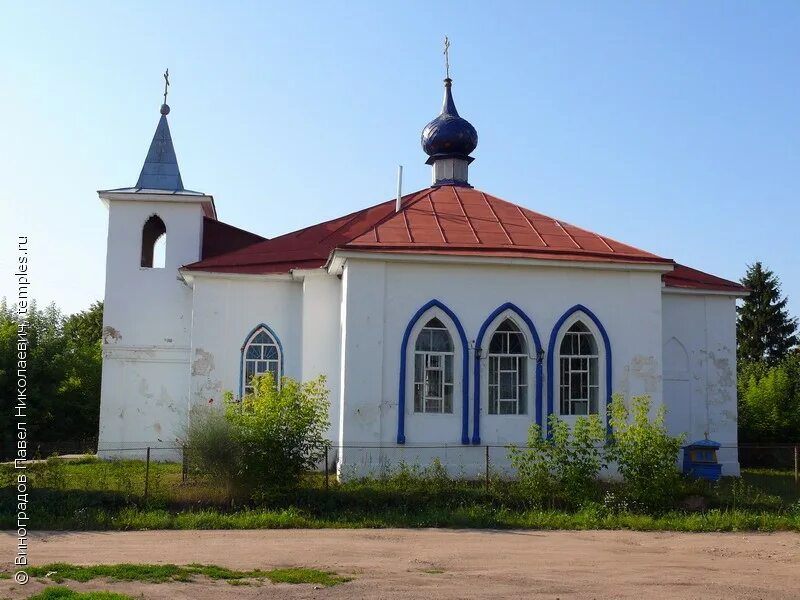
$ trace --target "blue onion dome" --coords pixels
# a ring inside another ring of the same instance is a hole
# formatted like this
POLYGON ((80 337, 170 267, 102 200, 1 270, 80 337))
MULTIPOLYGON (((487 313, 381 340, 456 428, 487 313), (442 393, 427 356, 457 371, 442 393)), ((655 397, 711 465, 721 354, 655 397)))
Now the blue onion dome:
POLYGON ((460 117, 456 109, 451 92, 452 79, 446 77, 444 99, 441 114, 425 126, 422 132, 421 141, 424 152, 432 158, 460 157, 465 159, 477 147, 478 141, 477 131, 468 121, 460 117))

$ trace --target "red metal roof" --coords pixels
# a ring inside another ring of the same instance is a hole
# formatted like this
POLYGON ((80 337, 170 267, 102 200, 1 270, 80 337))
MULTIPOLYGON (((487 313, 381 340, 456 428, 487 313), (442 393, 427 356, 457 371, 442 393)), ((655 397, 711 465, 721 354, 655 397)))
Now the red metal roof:
MULTIPOLYGON (((209 257, 187 266, 187 270, 252 274, 286 273, 292 270, 323 267, 335 249, 371 252, 519 258, 624 263, 657 263, 672 265, 673 261, 560 221, 471 188, 442 186, 422 190, 404 197, 399 212, 395 212, 395 201, 391 200, 351 214, 219 255, 209 257)), ((701 289, 732 289, 736 284, 680 265, 675 272, 664 276, 665 285, 679 287, 695 285, 701 289)))
POLYGON ((202 259, 206 259, 239 249, 254 243, 265 240, 263 237, 211 218, 203 217, 202 247, 202 259))
POLYGON ((475 189, 451 186, 424 189, 404 203, 401 211, 392 214, 361 235, 344 244, 342 248, 362 250, 441 253, 462 255, 497 256, 601 261, 606 262, 672 262, 672 261, 513 204, 475 189))
POLYGON ((394 201, 389 201, 351 214, 277 237, 250 245, 244 248, 200 261, 184 267, 189 270, 253 274, 286 273, 293 269, 318 268, 325 264, 332 250, 363 233, 379 221, 394 212, 394 201))
POLYGON ((741 284, 712 275, 677 263, 673 271, 662 275, 662 279, 667 287, 702 290, 717 291, 740 293, 746 293, 750 290, 741 284))

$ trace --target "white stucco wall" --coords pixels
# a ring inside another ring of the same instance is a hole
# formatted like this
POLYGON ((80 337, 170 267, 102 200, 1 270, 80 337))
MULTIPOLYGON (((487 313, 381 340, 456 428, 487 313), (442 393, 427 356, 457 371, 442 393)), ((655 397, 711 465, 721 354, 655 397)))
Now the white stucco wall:
POLYGON ((104 325, 115 330, 110 335, 118 346, 143 346, 188 347, 190 332, 191 291, 177 279, 177 270, 180 266, 199 260, 203 213, 199 204, 113 201, 109 203, 109 220, 104 317, 104 325), (148 218, 156 213, 164 222, 167 230, 166 238, 165 269, 140 267, 142 229, 148 218))
MULTIPOLYGON (((570 307, 581 303, 595 314, 609 335, 613 359, 611 390, 626 395, 649 394, 657 407, 662 399, 661 377, 662 327, 660 274, 655 272, 585 269, 556 266, 522 266, 441 264, 390 262, 348 258, 344 271, 342 313, 346 328, 342 360, 342 417, 341 438, 345 444, 395 445, 397 434, 400 352, 403 335, 412 316, 431 299, 439 300, 457 315, 471 347, 482 324, 497 307, 511 301, 532 319, 545 350, 556 322, 570 307)), ((482 465, 483 457, 475 448, 462 446, 461 397, 457 395, 453 415, 414 415, 410 388, 407 384, 405 414, 406 447, 375 451, 351 451, 340 466, 340 473, 375 471, 385 463, 403 460, 428 464, 430 455, 442 455, 441 451, 427 451, 413 446, 447 443, 454 446, 447 459, 452 470, 473 467, 476 455, 482 465)), ((488 415, 484 377, 480 421, 481 444, 524 443, 529 424, 535 419, 535 411, 515 417, 488 415)), ((473 437, 473 351, 470 347, 468 364, 469 406, 469 435, 473 437)), ((546 356, 543 371, 542 415, 546 415, 547 382, 546 356)), ((462 366, 456 361, 456 380, 462 366)))
POLYGON ((335 276, 330 275, 321 269, 305 271, 302 278, 302 381, 314 380, 321 375, 325 376, 329 392, 330 410, 330 426, 327 433, 327 439, 333 440, 337 439, 339 429, 340 375, 341 321, 341 281, 335 276))
POLYGON ((341 283, 338 278, 318 269, 290 275, 272 276, 251 276, 192 273, 193 299, 193 328, 191 354, 191 403, 207 404, 210 399, 219 406, 225 391, 232 391, 238 398, 241 387, 241 351, 247 336, 260 324, 266 324, 279 339, 283 350, 283 375, 307 382, 324 374, 330 394, 330 425, 327 435, 328 439, 337 440, 339 424, 340 334, 341 283))
POLYGON ((721 295, 671 292, 667 291, 663 294, 664 386, 665 401, 668 408, 667 423, 672 434, 687 434, 687 442, 704 439, 705 435, 723 445, 719 453, 724 475, 739 475, 739 467, 737 450, 736 343, 735 335, 736 324, 735 297, 721 295))
MULTIPOLYGON (((644 393, 667 405, 669 430, 700 440, 705 432, 728 447, 736 444, 735 329, 735 298, 720 295, 681 294, 662 289, 659 271, 576 267, 558 265, 465 264, 452 261, 380 260, 348 257, 340 279, 322 269, 283 275, 252 276, 195 273, 180 281, 178 267, 199 259, 202 222, 201 205, 162 202, 111 201, 110 205, 100 437, 100 455, 130 457, 144 454, 110 451, 116 448, 173 447, 184 434, 190 404, 221 403, 225 390, 240 394, 242 344, 250 332, 263 322, 277 335, 283 349, 283 374, 305 381, 325 374, 331 394, 330 438, 339 444, 336 456, 340 476, 374 472, 402 461, 427 465, 437 456, 453 472, 480 473, 484 467, 484 449, 474 443, 497 445, 524 443, 530 423, 547 418, 549 389, 553 385, 553 409, 558 412, 557 363, 553 360, 553 382, 549 381, 550 339, 564 331, 576 316, 557 327, 560 318, 574 305, 584 305, 599 320, 584 319, 603 349, 602 330, 609 336, 612 378, 607 381, 601 357, 601 414, 607 390, 630 397, 644 393), (546 356, 537 370, 534 335, 520 315, 509 309, 492 319, 481 344, 485 350, 494 329, 507 315, 517 323, 528 341, 530 404, 526 415, 488 415, 487 359, 478 361, 481 377, 479 431, 474 428, 475 343, 482 325, 498 307, 511 302, 532 322, 546 356), (418 332, 433 315, 450 327, 455 345, 455 386, 453 414, 415 414, 413 408, 413 344, 418 332), (151 214, 158 214, 167 226, 166 269, 140 268, 141 227, 151 214), (405 444, 397 444, 402 339, 415 312, 435 298, 443 305, 431 307, 411 329, 406 353, 404 425, 405 444), (467 389, 467 445, 463 443, 463 390, 467 389), (541 401, 534 405, 537 377, 541 382, 541 401), (464 330, 466 349, 462 346, 455 318, 464 330)), ((720 452, 725 474, 738 474, 736 451, 729 447, 720 452)), ((495 448, 491 458, 493 470, 507 466, 506 450, 495 448)), ((164 453, 156 458, 177 458, 164 453)))
MULTIPOLYGON (((188 396, 188 368, 191 322, 191 292, 177 277, 177 267, 199 259, 202 233, 202 209, 199 203, 158 202, 134 199, 109 201, 109 218, 104 316, 103 364, 99 440, 99 454, 129 458, 143 455, 144 451, 113 451, 111 449, 174 446, 185 419, 188 396), (140 267, 142 231, 145 221, 156 213, 166 225, 165 269, 140 267)), ((166 452, 158 452, 155 458, 175 458, 166 452)))
POLYGON ((302 378, 302 284, 286 277, 252 276, 245 277, 237 276, 195 274, 193 280, 191 360, 191 404, 207 404, 210 399, 218 405, 222 402, 224 391, 230 391, 239 398, 241 371, 241 350, 248 336, 259 324, 266 324, 277 336, 283 350, 283 374, 298 379, 302 378))

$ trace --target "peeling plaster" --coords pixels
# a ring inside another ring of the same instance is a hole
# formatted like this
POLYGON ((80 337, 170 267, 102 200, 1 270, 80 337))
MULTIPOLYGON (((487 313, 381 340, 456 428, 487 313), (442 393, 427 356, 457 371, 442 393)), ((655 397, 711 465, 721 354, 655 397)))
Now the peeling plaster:
POLYGON ((208 400, 215 400, 221 398, 222 394, 223 384, 221 380, 206 378, 199 382, 195 382, 195 389, 194 396, 208 400))
POLYGON ((111 326, 105 326, 103 329, 103 343, 108 344, 117 342, 122 339, 122 335, 118 330, 111 326))
POLYGON ((656 396, 660 388, 661 382, 661 373, 659 367, 658 362, 654 356, 637 355, 632 358, 631 362, 624 367, 621 391, 625 398, 636 395, 643 395, 656 396))
POLYGON ((214 368, 214 355, 200 348, 195 349, 196 358, 192 363, 192 369, 191 371, 192 375, 205 376, 209 375, 214 368))

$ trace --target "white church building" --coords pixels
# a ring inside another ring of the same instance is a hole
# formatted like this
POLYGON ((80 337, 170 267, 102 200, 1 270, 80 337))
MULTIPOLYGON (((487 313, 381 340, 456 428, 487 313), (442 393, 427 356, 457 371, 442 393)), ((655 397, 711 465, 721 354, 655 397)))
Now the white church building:
MULTIPOLYGON (((536 197, 521 198, 518 205, 472 187, 467 173, 478 139, 474 127, 458 115, 447 78, 442 111, 422 132, 422 146, 432 170, 432 186, 271 240, 220 222, 213 196, 184 189, 169 129, 166 103, 136 186, 98 192, 109 213, 105 301, 99 452, 105 456, 133 456, 119 449, 179 447, 191 405, 221 404, 225 391, 246 395, 251 376, 265 371, 306 381, 325 374, 330 392, 332 457, 340 474, 368 472, 401 461, 426 465, 436 455, 453 471, 474 472, 483 468, 483 445, 524 444, 531 422, 546 426, 548 416, 604 415, 612 394, 651 396, 655 405, 665 404, 669 430, 693 440, 707 436, 724 444, 720 454, 724 474, 738 474, 736 374, 735 300, 746 292, 742 286, 536 212, 536 197), (154 248, 163 246, 163 264, 154 248)), ((492 459, 502 463, 504 452, 497 451, 492 459)))

